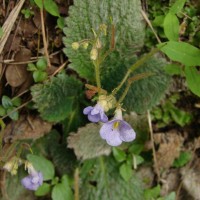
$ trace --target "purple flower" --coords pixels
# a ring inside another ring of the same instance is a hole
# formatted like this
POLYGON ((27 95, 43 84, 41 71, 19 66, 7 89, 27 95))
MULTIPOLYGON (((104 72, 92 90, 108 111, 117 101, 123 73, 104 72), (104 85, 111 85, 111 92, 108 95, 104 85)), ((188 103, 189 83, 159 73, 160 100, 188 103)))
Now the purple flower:
POLYGON ((108 144, 112 146, 119 146, 123 141, 125 142, 129 142, 134 140, 136 136, 136 134, 135 132, 129 124, 125 121, 122 118, 121 110, 118 110, 118 113, 116 114, 114 119, 106 123, 101 127, 100 132, 100 136, 104 139, 105 139, 108 144))
POLYGON ((27 189, 32 190, 37 190, 39 186, 41 186, 43 182, 43 176, 41 172, 34 171, 36 172, 32 173, 21 180, 22 185, 27 189))
POLYGON ((83 111, 84 114, 87 115, 88 115, 88 120, 92 122, 100 122, 98 121, 104 122, 104 123, 108 121, 108 118, 104 112, 104 111, 103 107, 99 104, 97 103, 94 107, 90 106, 86 107, 83 111))

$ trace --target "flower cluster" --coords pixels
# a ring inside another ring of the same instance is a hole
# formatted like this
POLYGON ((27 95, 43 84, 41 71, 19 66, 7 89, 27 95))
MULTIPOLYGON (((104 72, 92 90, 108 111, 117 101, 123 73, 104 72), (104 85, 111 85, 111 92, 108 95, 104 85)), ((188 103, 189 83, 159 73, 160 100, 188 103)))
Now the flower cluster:
POLYGON ((22 185, 27 189, 30 190, 34 190, 34 191, 38 189, 38 187, 42 185, 43 181, 43 177, 42 173, 35 170, 31 163, 28 162, 26 165, 26 167, 28 170, 29 175, 25 177, 21 180, 22 185))
POLYGON ((108 122, 108 118, 105 113, 105 109, 107 105, 104 100, 103 102, 99 100, 95 106, 94 107, 90 106, 86 107, 83 111, 84 114, 88 116, 88 120, 92 122, 102 122, 104 123, 100 130, 100 135, 102 139, 106 140, 107 143, 112 146, 118 146, 123 142, 130 142, 134 140, 136 136, 135 132, 132 128, 127 122, 123 120, 122 114, 122 110, 120 106, 116 109, 114 119, 108 122))
MULTIPOLYGON (((98 28, 96 32, 92 29, 93 33, 93 37, 90 39, 85 39, 81 41, 72 43, 72 47, 74 50, 78 50, 80 46, 87 48, 89 44, 91 45, 90 52, 90 59, 94 66, 97 87, 92 87, 91 89, 94 94, 98 92, 98 100, 95 106, 89 106, 84 109, 83 112, 88 118, 88 120, 95 123, 100 122, 104 123, 100 130, 100 135, 109 145, 114 146, 119 146, 123 142, 129 142, 134 140, 136 136, 135 132, 132 128, 127 122, 123 120, 122 115, 122 110, 120 105, 126 95, 130 85, 130 81, 121 97, 117 103, 115 97, 116 93, 121 89, 123 85, 127 80, 129 76, 130 71, 128 71, 121 83, 113 90, 112 94, 108 95, 106 90, 102 91, 101 85, 100 70, 102 63, 109 54, 115 48, 115 44, 114 25, 108 26, 105 24, 101 24, 98 28), (103 44, 104 39, 107 37, 107 32, 108 28, 111 28, 111 35, 108 37, 111 38, 109 48, 106 52, 105 49, 106 45, 103 44), (109 121, 107 115, 104 113, 116 107, 115 115, 113 120, 109 121)), ((136 79, 131 79, 132 81, 136 79)))

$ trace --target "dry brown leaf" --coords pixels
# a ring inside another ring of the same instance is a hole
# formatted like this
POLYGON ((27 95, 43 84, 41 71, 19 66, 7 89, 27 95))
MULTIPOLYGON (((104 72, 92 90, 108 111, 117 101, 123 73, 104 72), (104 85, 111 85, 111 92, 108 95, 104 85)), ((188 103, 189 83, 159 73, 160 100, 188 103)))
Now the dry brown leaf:
MULTIPOLYGON (((29 73, 26 69, 27 68, 26 65, 19 65, 11 64, 7 66, 5 76, 6 74, 6 79, 10 86, 11 85, 13 87, 17 87, 19 86, 26 81, 27 77, 29 73)), ((31 55, 31 54, 30 50, 23 48, 16 54, 15 59, 16 63, 17 61, 21 62, 24 61, 28 61, 30 59, 31 55)))
POLYGON ((168 170, 162 174, 162 183, 161 192, 161 196, 166 196, 171 192, 176 191, 179 186, 181 180, 180 179, 179 169, 173 169, 169 170, 168 172, 168 170))
POLYGON ((20 23, 19 27, 19 31, 22 33, 25 38, 33 38, 33 35, 37 33, 38 31, 38 30, 34 25, 32 21, 33 20, 22 20, 20 23))
POLYGON ((156 134, 154 134, 158 137, 160 137, 160 134, 161 134, 162 140, 159 138, 159 141, 161 141, 158 151, 156 153, 157 162, 157 166, 160 170, 163 169, 168 169, 173 163, 175 159, 179 157, 180 151, 183 141, 183 140, 182 136, 178 135, 178 132, 174 131, 172 131, 165 134, 165 133, 156 134))
POLYGON ((52 124, 45 121, 38 117, 32 116, 28 116, 22 115, 19 120, 15 122, 13 121, 9 124, 6 126, 5 131, 4 140, 6 141, 10 139, 14 141, 15 140, 31 139, 35 139, 39 138, 43 136, 51 130, 52 126, 52 124))
POLYGON ((9 36, 13 26, 23 5, 25 1, 26 0, 20 0, 19 2, 10 13, 9 17, 6 20, 2 27, 3 31, 3 35, 0 39, 0 54, 2 53, 4 46, 9 36))
POLYGON ((189 168, 186 167, 181 170, 182 177, 183 187, 195 200, 199 200, 200 198, 200 189, 199 191, 200 185, 200 173, 198 169, 198 171, 193 169, 189 168))

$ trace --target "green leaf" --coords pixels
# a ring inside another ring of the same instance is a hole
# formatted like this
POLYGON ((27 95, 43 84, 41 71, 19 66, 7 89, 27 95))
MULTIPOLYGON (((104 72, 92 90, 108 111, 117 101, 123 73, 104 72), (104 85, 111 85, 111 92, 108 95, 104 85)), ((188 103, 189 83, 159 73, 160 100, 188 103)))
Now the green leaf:
POLYGON ((122 150, 118 148, 114 147, 112 149, 113 155, 116 161, 121 162, 125 160, 126 160, 126 153, 122 150))
POLYGON ((19 112, 17 111, 12 111, 16 108, 13 107, 12 108, 8 108, 7 111, 8 116, 13 120, 15 121, 19 119, 19 112), (10 113, 10 114, 9 115, 9 113, 10 113))
POLYGON ((75 199, 73 197, 72 191, 69 185, 68 177, 65 174, 62 178, 62 182, 57 184, 58 185, 55 185, 52 191, 52 199, 55 200, 71 200, 75 199))
POLYGON ((185 69, 185 74, 188 87, 193 93, 200 97, 200 74, 199 69, 198 71, 196 67, 192 67, 186 66, 185 69))
POLYGON ((43 157, 31 154, 29 154, 28 153, 27 158, 33 165, 35 169, 42 172, 44 180, 49 180, 53 179, 54 175, 55 175, 55 171, 54 166, 50 161, 43 157))
POLYGON ((134 156, 136 160, 136 165, 140 165, 141 164, 145 161, 143 157, 139 155, 134 155, 134 156))
POLYGON ((68 148, 73 148, 78 159, 83 159, 81 160, 89 159, 97 157, 101 155, 109 155, 111 151, 111 147, 100 137, 99 132, 101 125, 93 124, 95 123, 89 123, 91 124, 87 124, 85 127, 79 128, 77 133, 71 133, 67 140, 68 142, 68 148))
POLYGON ((44 3, 44 7, 47 12, 54 16, 59 17, 60 16, 58 7, 54 0, 46 0, 42 3, 44 3))
POLYGON ((40 71, 34 71, 33 73, 33 77, 35 82, 41 82, 47 79, 48 76, 46 72, 40 71))
POLYGON ((186 1, 187 0, 176 0, 175 2, 170 9, 169 12, 173 14, 179 13, 182 9, 183 8, 186 1))
POLYGON ((16 97, 11 100, 13 105, 17 107, 21 105, 21 98, 20 97, 16 97))
POLYGON ((41 9, 43 8, 43 0, 34 0, 35 4, 41 9))
MULTIPOLYGON (((140 200, 144 199, 143 196, 143 187, 141 181, 141 180, 136 174, 132 174, 131 179, 130 177, 129 181, 125 181, 121 176, 119 176, 118 166, 118 162, 114 161, 115 160, 111 157, 105 158, 107 157, 101 157, 93 163, 93 167, 90 166, 90 168, 83 177, 82 175, 82 171, 80 171, 81 176, 80 187, 80 199, 83 200, 136 200, 140 200)), ((88 162, 93 162, 93 160, 89 161, 88 159, 88 162)))
POLYGON ((65 19, 63 17, 59 17, 57 20, 57 25, 59 29, 60 27, 61 31, 64 27, 65 25, 65 19))
POLYGON ((44 196, 48 194, 50 192, 51 188, 50 184, 46 183, 44 183, 35 191, 35 195, 38 196, 44 196))
POLYGON ((165 66, 165 72, 171 75, 181 75, 182 74, 182 70, 180 65, 176 64, 169 64, 165 66))
POLYGON ((178 124, 183 127, 183 126, 187 124, 191 121, 192 117, 192 115, 191 114, 181 110, 174 106, 173 107, 172 106, 170 110, 169 108, 169 111, 173 120, 178 124))
MULTIPOLYGON (((66 142, 62 140, 63 141, 61 144, 61 134, 55 130, 53 130, 45 136, 35 141, 32 146, 32 149, 35 154, 44 156, 45 157, 50 157, 52 162, 53 162, 56 169, 56 172, 59 174, 69 173, 73 173, 74 169, 76 166, 77 160, 75 156, 70 149, 66 148, 66 142), (70 163, 69 161, 70 159, 70 163)), ((51 182, 52 185, 56 183, 58 178, 56 177, 54 177, 51 182)))
POLYGON ((132 154, 136 155, 140 154, 144 147, 144 145, 142 144, 138 144, 134 143, 129 147, 128 151, 129 149, 129 152, 134 153, 132 154))
POLYGON ((0 116, 2 116, 6 115, 6 111, 4 107, 0 105, 0 116))
POLYGON ((119 171, 120 169, 120 174, 122 177, 126 182, 130 180, 133 175, 133 172, 132 167, 129 163, 125 163, 121 165, 119 171))
POLYGON ((64 74, 60 74, 56 77, 52 77, 50 81, 46 81, 44 84, 40 84, 34 85, 31 89, 31 95, 32 93, 35 108, 37 108, 40 113, 42 118, 45 120, 52 122, 56 122, 64 120, 72 111, 72 110, 79 100, 80 102, 82 97, 81 95, 82 93, 82 83, 78 80, 72 77, 70 77, 64 74))
POLYGON ((30 63, 29 62, 27 69, 29 71, 36 71, 37 69, 35 65, 36 64, 30 63))
POLYGON ((37 61, 36 65, 37 69, 41 71, 44 71, 47 67, 47 62, 45 58, 41 58, 37 61))
POLYGON ((187 43, 183 42, 180 42, 170 41, 166 43, 166 45, 161 48, 161 52, 162 50, 171 60, 180 62, 181 63, 187 66, 199 66, 200 64, 200 49, 197 48, 187 43))
POLYGON ((9 97, 4 95, 2 98, 2 105, 5 109, 9 108, 13 106, 13 104, 10 98, 9 97))
MULTIPOLYGON (((119 56, 116 58, 120 61, 124 57, 131 58, 134 53, 140 50, 144 43, 145 30, 144 32, 145 25, 141 13, 141 5, 140 1, 136 0, 114 0, 116 1, 108 0, 103 0, 103 2, 98 0, 92 0, 92 4, 90 0, 81 1, 83 0, 74 0, 74 6, 71 6, 69 12, 69 16, 66 20, 66 26, 63 30, 66 36, 63 41, 66 47, 64 50, 65 53, 71 62, 70 67, 71 68, 78 72, 80 76, 94 82, 94 68, 91 60, 90 59, 90 53, 91 47, 86 50, 81 48, 77 51, 71 48, 72 43, 93 37, 92 29, 97 30, 100 24, 105 24, 108 26, 108 30, 111 30, 111 20, 115 27, 115 42, 116 48, 115 52, 119 52, 119 56)), ((106 50, 108 50, 110 42, 110 33, 108 35, 102 38, 102 43, 106 50)), ((109 63, 104 65, 104 70, 109 66, 114 66, 111 58, 109 63)))
POLYGON ((3 189, 5 185, 5 189, 8 196, 4 198, 0 195, 0 199, 3 200, 17 200, 21 199, 26 200, 35 200, 35 198, 34 193, 31 192, 23 187, 21 183, 21 179, 27 176, 27 171, 26 173, 23 167, 20 167, 18 170, 18 171, 17 175, 13 176, 9 173, 7 173, 6 178, 4 184, 4 186, 0 188, 3 189))
MULTIPOLYGON (((154 75, 150 77, 142 79, 133 83, 131 86, 125 99, 123 102, 123 107, 129 112, 134 111, 138 113, 143 113, 149 109, 150 109, 163 97, 165 90, 168 88, 170 77, 164 73, 164 66, 166 66, 166 61, 158 56, 153 57, 135 71, 132 75, 133 76, 137 74, 144 73, 153 73, 154 75), (146 92, 141 92, 141 91, 145 91, 146 92)), ((115 78, 114 78, 113 74, 110 73, 110 79, 108 74, 107 79, 107 80, 111 80, 108 82, 112 84, 117 78, 116 77, 117 76, 121 76, 121 71, 123 70, 117 69, 119 71, 115 72, 115 78)))
POLYGON ((189 152, 181 152, 179 158, 175 159, 173 165, 173 166, 179 168, 177 167, 182 167, 188 163, 192 158, 192 154, 189 152))
POLYGON ((161 16, 156 16, 152 23, 154 27, 155 26, 158 26, 163 27, 163 25, 165 17, 164 15, 159 15, 161 16))
POLYGON ((179 21, 175 14, 169 13, 168 13, 165 18, 164 21, 164 32, 166 36, 169 40, 178 41, 179 35, 179 21))
POLYGON ((176 193, 175 192, 171 192, 170 194, 165 197, 164 196, 164 200, 176 200, 176 193))
POLYGON ((145 200, 155 199, 160 196, 160 189, 161 191, 160 185, 159 185, 155 187, 150 189, 146 189, 144 192, 144 194, 145 200))

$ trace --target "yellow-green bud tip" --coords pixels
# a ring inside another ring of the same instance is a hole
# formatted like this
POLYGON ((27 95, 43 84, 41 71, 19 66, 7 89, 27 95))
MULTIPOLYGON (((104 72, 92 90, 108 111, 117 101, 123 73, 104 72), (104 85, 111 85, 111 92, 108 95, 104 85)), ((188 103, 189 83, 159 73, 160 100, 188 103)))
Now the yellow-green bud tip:
POLYGON ((97 59, 98 53, 97 49, 93 48, 90 53, 90 59, 95 61, 97 59))
POLYGON ((72 44, 72 48, 75 50, 77 50, 79 47, 80 46, 78 42, 73 42, 72 44))

